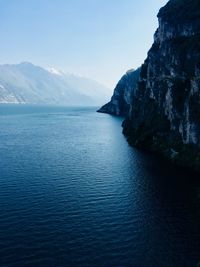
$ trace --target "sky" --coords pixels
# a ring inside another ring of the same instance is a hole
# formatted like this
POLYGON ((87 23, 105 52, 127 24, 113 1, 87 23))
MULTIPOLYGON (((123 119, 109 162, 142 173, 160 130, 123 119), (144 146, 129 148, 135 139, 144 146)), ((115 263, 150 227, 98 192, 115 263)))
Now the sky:
POLYGON ((62 0, 0 0, 0 34, 1 38, 0 43, 0 64, 15 64, 26 61, 45 67, 54 67, 63 71, 80 75, 94 79, 110 88, 113 88, 122 75, 129 69, 136 68, 142 64, 146 57, 147 53, 153 42, 153 35, 158 25, 157 19, 157 15, 159 8, 166 4, 168 0, 62 0))

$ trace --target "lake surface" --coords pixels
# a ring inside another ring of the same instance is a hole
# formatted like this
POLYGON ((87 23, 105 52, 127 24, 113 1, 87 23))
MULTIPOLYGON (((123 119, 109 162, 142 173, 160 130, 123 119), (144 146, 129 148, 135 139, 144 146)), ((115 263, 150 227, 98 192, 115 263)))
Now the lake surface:
POLYGON ((196 266, 200 260, 200 188, 198 177, 177 168, 151 155, 137 150, 129 146, 121 132, 121 125, 122 119, 103 114, 96 113, 94 108, 66 108, 62 107, 14 105, 0 105, 0 266, 28 266, 107 267, 150 267, 171 267, 196 266))

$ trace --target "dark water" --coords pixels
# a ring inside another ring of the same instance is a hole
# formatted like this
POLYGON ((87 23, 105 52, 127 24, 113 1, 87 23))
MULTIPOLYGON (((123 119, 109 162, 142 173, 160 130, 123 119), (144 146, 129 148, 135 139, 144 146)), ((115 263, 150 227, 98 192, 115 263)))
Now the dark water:
POLYGON ((23 266, 116 267, 164 266, 169 267, 197 266, 200 261, 200 186, 193 176, 151 156, 130 147, 121 133, 121 119, 103 114, 97 114, 93 108, 73 108, 14 106, 0 105, 0 266, 23 266))

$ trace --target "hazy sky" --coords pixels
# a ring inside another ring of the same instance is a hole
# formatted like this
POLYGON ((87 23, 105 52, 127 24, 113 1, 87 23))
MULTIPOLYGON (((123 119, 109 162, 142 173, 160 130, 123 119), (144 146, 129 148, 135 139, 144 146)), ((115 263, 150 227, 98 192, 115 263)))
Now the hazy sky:
POLYGON ((0 0, 0 34, 1 38, 0 43, 0 64, 9 63, 18 63, 22 61, 29 61, 35 64, 45 67, 53 66, 66 72, 70 72, 92 78, 112 88, 126 70, 140 66, 143 62, 153 41, 153 34, 157 27, 157 15, 159 8, 166 4, 167 0, 57 0, 0 0))

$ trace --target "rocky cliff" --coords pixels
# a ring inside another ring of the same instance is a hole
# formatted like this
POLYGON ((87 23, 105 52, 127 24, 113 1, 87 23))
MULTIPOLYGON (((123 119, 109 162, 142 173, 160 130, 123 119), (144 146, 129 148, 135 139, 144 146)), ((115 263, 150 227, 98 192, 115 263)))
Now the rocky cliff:
POLYGON ((159 26, 155 34, 154 42, 142 67, 139 81, 132 97, 129 115, 123 125, 124 131, 130 143, 136 146, 160 153, 177 163, 190 167, 196 170, 200 171, 200 0, 170 0, 165 7, 162 8, 158 14, 159 26))
POLYGON ((131 102, 132 100, 132 95, 137 84, 139 77, 140 72, 140 68, 136 69, 138 70, 130 70, 124 75, 122 77, 115 87, 113 95, 109 103, 106 104, 98 110, 98 112, 112 114, 112 115, 123 116, 127 115, 129 111, 131 102))

